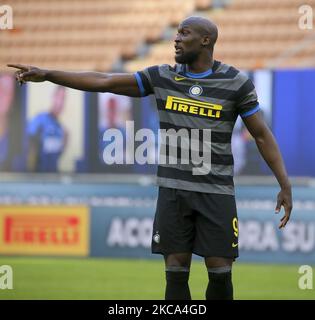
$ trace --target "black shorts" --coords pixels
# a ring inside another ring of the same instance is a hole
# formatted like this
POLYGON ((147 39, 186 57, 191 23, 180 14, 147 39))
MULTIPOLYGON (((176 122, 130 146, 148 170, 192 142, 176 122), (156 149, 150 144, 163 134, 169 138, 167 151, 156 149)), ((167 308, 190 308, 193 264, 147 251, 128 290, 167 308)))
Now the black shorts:
POLYGON ((164 255, 176 253, 194 253, 203 257, 224 257, 233 259, 238 257, 238 226, 236 205, 234 196, 228 195, 203 193, 160 187, 156 211, 153 228, 152 245, 152 253, 159 253, 164 255))

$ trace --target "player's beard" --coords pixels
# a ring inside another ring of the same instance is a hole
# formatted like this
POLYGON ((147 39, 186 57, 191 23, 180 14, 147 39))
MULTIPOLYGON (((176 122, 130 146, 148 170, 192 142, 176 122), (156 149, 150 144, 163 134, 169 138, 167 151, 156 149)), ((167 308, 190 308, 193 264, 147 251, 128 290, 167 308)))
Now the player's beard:
POLYGON ((195 62, 198 58, 199 53, 195 52, 187 52, 179 55, 175 55, 175 59, 176 63, 183 64, 191 64, 195 62))

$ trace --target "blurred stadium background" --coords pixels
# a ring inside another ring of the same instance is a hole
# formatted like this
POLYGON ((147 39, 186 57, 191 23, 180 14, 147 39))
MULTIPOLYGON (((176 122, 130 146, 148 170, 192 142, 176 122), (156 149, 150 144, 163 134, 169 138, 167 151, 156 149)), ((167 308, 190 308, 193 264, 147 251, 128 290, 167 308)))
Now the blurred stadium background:
MULTIPOLYGON (((277 231, 279 216, 274 215, 276 195, 279 189, 275 180, 262 160, 252 139, 240 121, 236 125, 232 144, 235 160, 236 185, 240 226, 240 256, 234 271, 235 295, 236 299, 315 299, 315 290, 302 290, 298 288, 299 266, 309 265, 315 268, 315 89, 315 36, 313 25, 314 0, 86 0, 7 0, 3 3, 13 8, 13 29, 0 31, 0 265, 12 265, 14 274, 14 290, 0 290, 0 299, 163 299, 164 269, 162 260, 150 254, 151 231, 157 191, 154 185, 155 165, 109 166, 101 160, 105 145, 101 138, 105 129, 115 127, 125 135, 125 120, 135 120, 136 129, 145 127, 156 131, 158 127, 154 103, 151 98, 137 99, 58 88, 50 83, 17 86, 6 63, 21 63, 62 70, 94 70, 102 72, 133 72, 154 64, 173 63, 173 39, 179 22, 189 15, 201 15, 214 20, 219 26, 219 37, 214 58, 239 67, 252 78, 256 86, 265 118, 277 139, 293 184, 294 206, 292 219, 284 231, 277 231), (48 113, 55 113, 56 121, 51 121, 48 113), (311 18, 311 27, 305 20, 311 18)), ((203 299, 207 276, 200 259, 196 258, 192 267, 191 282, 193 299, 203 299)))

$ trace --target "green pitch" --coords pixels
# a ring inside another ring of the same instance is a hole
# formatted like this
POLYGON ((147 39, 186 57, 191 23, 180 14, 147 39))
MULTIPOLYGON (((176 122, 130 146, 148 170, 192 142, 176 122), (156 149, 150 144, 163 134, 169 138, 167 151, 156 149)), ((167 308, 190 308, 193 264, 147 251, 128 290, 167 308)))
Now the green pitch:
MULTIPOLYGON (((26 258, 0 257, 0 265, 10 265, 13 269, 13 290, 0 290, 0 299, 115 299, 130 299, 134 300, 141 299, 163 299, 164 291, 164 267, 161 260, 148 261, 144 260, 100 259, 26 258)), ((298 266, 290 265, 246 264, 235 263, 233 276, 235 299, 315 299, 315 290, 299 290, 298 285, 298 266)), ((190 286, 193 299, 204 299, 204 293, 207 283, 207 274, 201 261, 193 261, 190 279, 190 286)))

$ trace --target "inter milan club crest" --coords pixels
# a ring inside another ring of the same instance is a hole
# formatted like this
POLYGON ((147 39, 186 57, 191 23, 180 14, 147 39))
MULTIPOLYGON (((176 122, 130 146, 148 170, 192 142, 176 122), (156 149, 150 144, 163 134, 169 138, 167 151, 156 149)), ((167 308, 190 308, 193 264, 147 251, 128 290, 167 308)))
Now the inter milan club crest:
POLYGON ((203 90, 201 86, 197 85, 192 85, 194 86, 190 87, 189 92, 191 96, 200 96, 202 94, 203 90))
POLYGON ((156 232, 156 233, 153 237, 154 242, 156 243, 160 243, 160 236, 158 232, 156 232))

